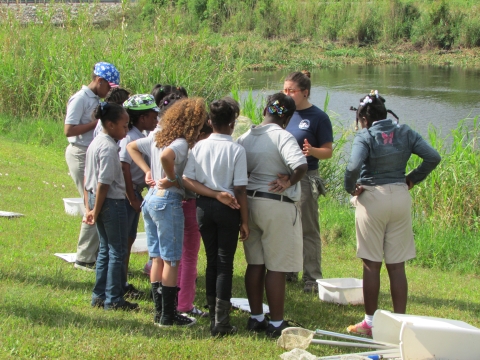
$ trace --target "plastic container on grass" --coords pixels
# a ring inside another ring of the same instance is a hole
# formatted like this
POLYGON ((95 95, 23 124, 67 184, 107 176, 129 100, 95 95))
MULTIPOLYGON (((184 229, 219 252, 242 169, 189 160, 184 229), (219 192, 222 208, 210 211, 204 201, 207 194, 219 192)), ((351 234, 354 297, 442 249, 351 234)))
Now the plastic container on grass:
POLYGON ((344 305, 350 304, 353 305, 359 305, 364 303, 363 292, 363 280, 354 278, 335 278, 331 279, 320 279, 316 280, 318 284, 319 296, 320 300, 327 302, 331 302, 344 305))
POLYGON ((147 240, 146 233, 144 232, 138 232, 136 238, 136 239, 132 246, 131 252, 134 253, 147 253, 148 251, 147 240))
POLYGON ((83 216, 85 213, 85 206, 82 198, 64 198, 63 200, 64 202, 65 212, 70 215, 75 216, 79 216, 77 215, 83 216))
POLYGON ((472 360, 480 358, 480 329, 462 321, 424 316, 397 314, 382 310, 377 310, 374 315, 372 332, 373 340, 378 341, 389 342, 400 345, 400 350, 402 359, 414 360, 435 359, 439 359, 472 360))

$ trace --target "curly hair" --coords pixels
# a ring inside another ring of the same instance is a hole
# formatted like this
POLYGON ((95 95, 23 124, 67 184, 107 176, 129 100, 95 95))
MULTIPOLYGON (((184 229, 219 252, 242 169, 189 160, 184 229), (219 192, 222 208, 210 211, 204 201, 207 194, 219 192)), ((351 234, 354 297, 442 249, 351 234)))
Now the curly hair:
POLYGON ((156 147, 161 148, 170 145, 176 138, 185 138, 190 148, 194 146, 197 136, 198 129, 202 127, 207 117, 206 105, 203 98, 191 98, 187 99, 181 99, 177 101, 170 107, 166 111, 162 117, 162 131, 156 133, 155 137, 156 147))

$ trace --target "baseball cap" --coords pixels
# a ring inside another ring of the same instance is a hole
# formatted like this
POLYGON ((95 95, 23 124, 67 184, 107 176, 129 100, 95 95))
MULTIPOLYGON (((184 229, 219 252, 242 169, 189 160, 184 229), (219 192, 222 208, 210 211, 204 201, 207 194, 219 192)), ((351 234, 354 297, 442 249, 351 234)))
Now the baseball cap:
POLYGON ((146 110, 152 110, 158 112, 160 111, 156 104, 153 96, 149 94, 135 94, 127 99, 123 104, 124 108, 135 111, 146 110))
POLYGON ((117 87, 119 86, 120 78, 120 74, 119 72, 114 65, 106 62, 100 62, 95 64, 94 69, 94 74, 104 79, 108 82, 111 87, 117 87))

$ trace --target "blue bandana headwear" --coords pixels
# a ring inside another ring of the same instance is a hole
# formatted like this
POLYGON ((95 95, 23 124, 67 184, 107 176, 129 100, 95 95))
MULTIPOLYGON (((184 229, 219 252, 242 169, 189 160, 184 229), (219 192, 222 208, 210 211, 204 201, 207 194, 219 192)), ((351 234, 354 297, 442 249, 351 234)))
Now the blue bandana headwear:
POLYGON ((117 87, 119 86, 120 78, 120 74, 119 72, 114 65, 106 62, 100 62, 96 64, 95 65, 94 70, 94 74, 104 79, 108 82, 111 87, 117 87))

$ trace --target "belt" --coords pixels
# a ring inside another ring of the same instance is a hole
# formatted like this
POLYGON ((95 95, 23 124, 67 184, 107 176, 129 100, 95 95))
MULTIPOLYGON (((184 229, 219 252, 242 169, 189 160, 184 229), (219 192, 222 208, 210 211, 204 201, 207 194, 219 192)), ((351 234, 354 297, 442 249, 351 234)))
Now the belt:
POLYGON ((257 197, 271 199, 281 201, 283 202, 294 203, 294 201, 286 196, 264 192, 249 190, 247 190, 247 195, 253 197, 257 197))

